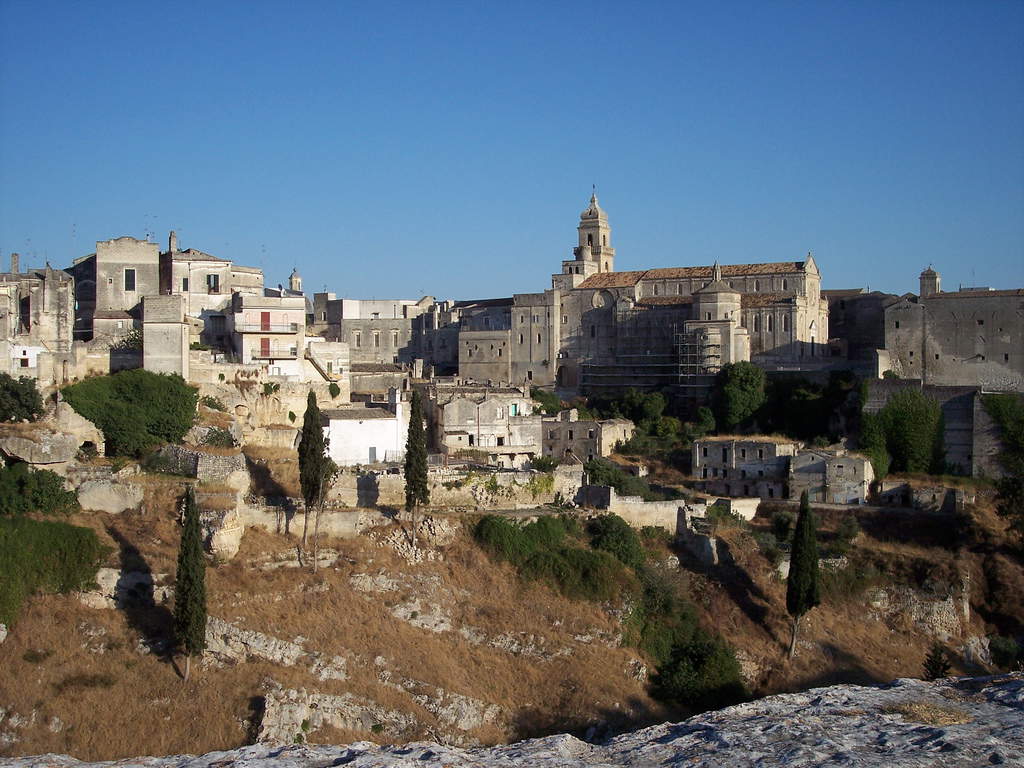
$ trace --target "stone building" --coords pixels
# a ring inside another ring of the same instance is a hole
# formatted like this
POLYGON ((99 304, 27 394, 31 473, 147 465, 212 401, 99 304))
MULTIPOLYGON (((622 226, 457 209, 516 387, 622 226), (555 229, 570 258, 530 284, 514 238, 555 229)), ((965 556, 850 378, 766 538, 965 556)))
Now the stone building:
POLYGON ((829 305, 829 340, 840 344, 842 355, 852 368, 872 377, 877 377, 888 368, 888 355, 885 351, 886 344, 885 331, 886 308, 900 301, 901 297, 877 291, 868 291, 864 289, 838 289, 821 291, 829 305))
POLYGON ((368 300, 343 298, 337 299, 331 294, 314 294, 313 307, 313 327, 326 338, 348 342, 353 363, 376 363, 383 364, 410 363, 418 355, 413 330, 413 321, 434 304, 434 297, 426 296, 419 299, 368 300))
POLYGON ((891 369, 902 378, 919 379, 926 385, 981 387, 989 391, 1024 392, 1024 290, 963 289, 955 292, 941 292, 940 274, 929 268, 920 274, 920 293, 916 296, 909 294, 885 308, 885 347, 888 352, 891 369))
POLYGON ((847 452, 822 449, 803 448, 790 460, 789 483, 789 496, 797 499, 806 490, 810 501, 841 504, 860 504, 867 500, 874 477, 872 464, 868 458, 847 452))
POLYGON ((267 366, 269 375, 305 380, 304 370, 306 303, 304 296, 264 295, 260 296, 232 293, 230 324, 233 350, 239 361, 244 364, 258 363, 267 366))
POLYGON ((766 436, 735 437, 727 436, 713 436, 694 441, 692 448, 692 474, 701 481, 704 490, 714 494, 781 499, 787 497, 790 463, 791 459, 796 456, 799 446, 798 442, 766 436))
POLYGON ((160 294, 160 269, 159 248, 156 243, 126 236, 96 243, 96 252, 76 260, 66 271, 74 278, 76 306, 75 315, 75 337, 102 346, 112 346, 134 329, 141 327, 142 313, 142 296, 160 294))
POLYGON ((489 464, 509 468, 517 468, 527 466, 532 458, 542 453, 542 415, 533 413, 533 403, 526 388, 504 387, 490 387, 470 384, 435 382, 424 387, 424 410, 430 442, 435 451, 445 454, 452 454, 465 451, 486 455, 489 464))
POLYGON ((362 403, 347 405, 341 408, 321 410, 321 415, 325 438, 329 440, 328 453, 338 466, 348 466, 389 462, 398 462, 403 459, 408 431, 409 413, 397 390, 393 389, 389 392, 387 402, 382 404, 362 403))
POLYGON ((632 421, 625 419, 612 419, 598 420, 580 419, 576 408, 561 411, 554 417, 543 418, 543 455, 561 459, 567 456, 572 456, 584 462, 611 455, 618 444, 631 440, 635 432, 635 426, 632 421))
POLYGON ((19 254, 11 254, 11 270, 0 274, 0 371, 15 377, 25 376, 36 379, 40 386, 61 385, 75 375, 76 348, 74 344, 75 301, 73 280, 67 273, 48 267, 21 272, 19 254))
POLYGON ((827 362, 828 306, 820 292, 821 277, 812 255, 801 261, 755 264, 670 268, 617 272, 608 216, 594 195, 581 215, 572 259, 562 262, 562 272, 553 276, 549 292, 513 295, 507 325, 486 328, 459 326, 459 375, 479 381, 555 385, 560 388, 589 390, 613 387, 706 386, 723 363, 750 359, 765 367, 814 367, 827 362))
POLYGON ((159 296, 150 295, 143 297, 143 366, 146 370, 158 373, 175 373, 189 380, 189 328, 185 315, 186 297, 182 295, 159 296))

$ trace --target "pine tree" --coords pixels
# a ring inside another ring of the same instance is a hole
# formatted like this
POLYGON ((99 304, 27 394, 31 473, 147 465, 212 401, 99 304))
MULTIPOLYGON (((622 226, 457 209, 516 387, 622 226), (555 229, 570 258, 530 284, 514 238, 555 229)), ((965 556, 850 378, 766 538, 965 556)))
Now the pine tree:
POLYGON ((310 511, 316 509, 321 501, 324 490, 325 454, 326 448, 321 417, 314 392, 309 390, 298 451, 300 484, 305 506, 303 531, 300 552, 300 556, 306 552, 309 516, 310 511))
POLYGON ((951 666, 946 651, 940 643, 934 642, 925 660, 924 665, 925 679, 929 681, 945 678, 948 674, 951 666))
POLYGON ((174 636, 176 648, 186 656, 185 681, 189 679, 191 658, 202 653, 206 646, 205 637, 207 616, 206 612, 205 561, 202 545, 199 517, 192 486, 187 489, 185 498, 182 534, 178 558, 175 587, 174 636))
POLYGON ((411 401, 410 416, 406 446, 404 470, 405 478, 405 509, 412 514, 412 540, 414 548, 416 541, 416 510, 419 504, 429 504, 429 490, 427 476, 427 459, 426 438, 423 421, 422 405, 419 392, 414 390, 411 401))
POLYGON ((799 511, 792 540, 790 567, 787 582, 787 610, 793 618, 791 643, 789 653, 790 659, 795 653, 799 623, 804 614, 820 603, 818 555, 814 517, 809 504, 808 495, 805 490, 801 495, 799 511))

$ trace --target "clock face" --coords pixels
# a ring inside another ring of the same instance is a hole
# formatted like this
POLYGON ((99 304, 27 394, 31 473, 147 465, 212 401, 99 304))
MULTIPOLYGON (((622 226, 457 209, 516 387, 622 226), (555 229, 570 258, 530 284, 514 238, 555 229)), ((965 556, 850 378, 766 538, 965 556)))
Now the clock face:
POLYGON ((592 306, 597 309, 609 307, 613 304, 613 298, 609 292, 605 291, 595 292, 592 298, 592 306))

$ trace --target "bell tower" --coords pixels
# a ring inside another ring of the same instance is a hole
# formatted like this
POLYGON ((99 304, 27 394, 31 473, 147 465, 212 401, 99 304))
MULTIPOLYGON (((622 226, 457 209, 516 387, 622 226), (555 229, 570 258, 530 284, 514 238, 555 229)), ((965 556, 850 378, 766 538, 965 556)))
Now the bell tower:
POLYGON ((575 260, 594 263, 596 272, 614 272, 615 249, 611 246, 611 231, 606 213, 599 205, 595 190, 591 197, 588 208, 581 213, 578 229, 579 241, 574 251, 575 260))

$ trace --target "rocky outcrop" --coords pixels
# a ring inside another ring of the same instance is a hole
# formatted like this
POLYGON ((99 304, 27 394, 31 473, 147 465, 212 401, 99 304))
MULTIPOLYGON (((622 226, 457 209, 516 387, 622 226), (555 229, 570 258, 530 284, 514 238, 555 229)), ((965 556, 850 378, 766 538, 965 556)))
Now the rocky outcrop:
POLYGON ((109 609, 141 606, 168 605, 173 597, 173 585, 160 585, 169 578, 167 574, 154 574, 143 571, 122 571, 118 569, 104 567, 98 569, 95 579, 97 585, 95 589, 79 593, 79 599, 86 606, 97 609, 109 609))
POLYGON ((252 658, 261 659, 284 666, 305 665, 317 679, 324 680, 332 679, 341 680, 347 679, 347 660, 338 656, 328 657, 318 652, 305 650, 301 643, 283 640, 252 630, 245 630, 216 617, 210 616, 207 621, 206 638, 207 653, 218 662, 243 663, 252 658))
MULTIPOLYGON (((255 768, 306 768, 339 764, 355 768, 471 768, 639 767, 657 765, 684 765, 698 768, 785 765, 854 765, 867 768, 900 765, 956 766, 977 765, 1019 765, 1024 749, 1024 674, 993 677, 952 679, 932 683, 903 679, 882 687, 837 686, 775 696, 614 737, 603 744, 591 744, 565 734, 494 747, 465 749, 424 742, 384 746, 361 742, 346 746, 309 746, 293 743, 316 723, 337 716, 340 726, 380 724, 378 731, 401 730, 405 722, 349 696, 314 698, 302 692, 287 692, 272 701, 268 695, 267 712, 293 708, 287 716, 275 716, 271 723, 289 723, 273 739, 290 745, 261 744, 199 757, 179 756, 122 761, 118 765, 137 765, 152 768, 206 768, 239 765, 255 768)), ((48 756, 7 760, 9 768, 84 765, 71 757, 48 756)))
POLYGON ((314 732, 325 726, 348 730, 375 732, 392 739, 410 731, 416 724, 416 720, 410 715, 384 708, 372 701, 349 694, 331 695, 301 690, 277 690, 267 693, 264 698, 264 712, 257 736, 258 741, 289 744, 304 741, 307 734, 314 732))
POLYGON ((101 511, 116 514, 137 507, 142 503, 144 496, 143 489, 136 485, 111 479, 99 479, 82 482, 78 487, 78 498, 83 510, 101 511))
POLYGON ((11 432, 0 434, 0 452, 9 459, 14 459, 35 465, 65 464, 75 459, 81 443, 73 436, 60 431, 40 426, 30 431, 19 434, 11 432))

